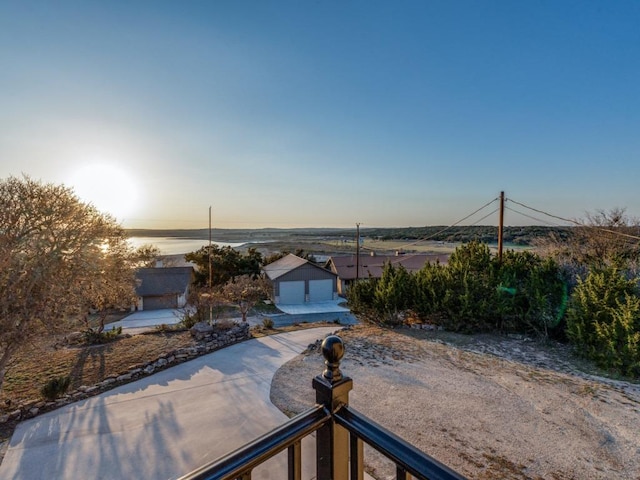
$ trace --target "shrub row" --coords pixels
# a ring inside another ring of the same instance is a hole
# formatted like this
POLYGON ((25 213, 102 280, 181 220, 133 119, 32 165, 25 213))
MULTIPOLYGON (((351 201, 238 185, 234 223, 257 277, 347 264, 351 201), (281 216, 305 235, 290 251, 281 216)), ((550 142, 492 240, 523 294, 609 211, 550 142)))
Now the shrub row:
POLYGON ((516 332, 571 341, 580 355, 593 360, 601 367, 626 376, 640 376, 640 292, 637 279, 618 266, 610 266, 588 269, 584 279, 580 279, 573 290, 569 291, 566 275, 553 259, 541 257, 530 251, 506 251, 501 261, 492 255, 486 243, 472 242, 455 249, 447 264, 426 264, 422 270, 412 274, 401 266, 387 265, 380 279, 363 280, 350 288, 348 298, 352 310, 363 319, 392 326, 403 322, 408 311, 423 322, 441 326, 448 330, 465 333, 488 332, 516 332))
POLYGON ((547 336, 558 327, 566 306, 566 289, 559 269, 553 260, 544 260, 530 251, 515 252, 509 251, 504 254, 502 262, 492 255, 486 244, 471 242, 456 249, 446 265, 438 264, 427 264, 419 272, 411 273, 401 266, 387 265, 380 279, 370 279, 360 282, 349 290, 348 300, 354 311, 368 318, 379 318, 383 323, 392 325, 402 321, 401 313, 410 310, 423 321, 440 325, 451 331, 469 333, 491 331, 503 331, 529 333, 547 336))

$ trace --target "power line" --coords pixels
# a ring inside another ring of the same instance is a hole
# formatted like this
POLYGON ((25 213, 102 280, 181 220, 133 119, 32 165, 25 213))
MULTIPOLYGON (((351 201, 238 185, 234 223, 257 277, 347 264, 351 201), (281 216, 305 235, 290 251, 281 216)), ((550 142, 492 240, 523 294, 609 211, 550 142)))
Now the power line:
POLYGON ((640 240, 640 236, 633 235, 596 226, 584 224, 579 222, 575 220, 565 218, 531 207, 524 204, 508 198, 509 201, 521 206, 525 208, 547 216, 571 223, 577 226, 594 229, 595 230, 625 237, 636 240, 640 240))
POLYGON ((457 233, 459 235, 463 235, 468 232, 468 233, 472 234, 474 230, 471 230, 471 227, 474 227, 487 218, 493 215, 499 211, 499 207, 498 207, 473 223, 466 226, 461 229, 463 230, 458 230, 457 233))
POLYGON ((496 208, 491 212, 481 218, 475 222, 468 226, 474 226, 492 215, 494 215, 500 209, 496 208))
MULTIPOLYGON (((496 197, 479 208, 456 222, 433 234, 428 236, 398 247, 399 250, 412 246, 416 245, 420 243, 431 239, 452 228, 456 226, 479 212, 493 203, 499 199, 496 197)), ((370 247, 362 247, 371 250, 386 250, 384 249, 377 249, 370 247)), ((488 215, 482 218, 484 219, 490 215, 488 215)))
MULTIPOLYGON (((432 256, 436 255, 439 256, 439 254, 430 254, 426 253, 414 252, 400 257, 395 261, 390 261, 390 263, 400 263, 404 260, 422 255, 427 256, 432 256)), ((496 198, 471 214, 459 221, 455 224, 444 229, 428 238, 432 238, 442 232, 463 221, 481 210, 492 203, 498 199, 496 198)), ((499 209, 498 207, 475 222, 467 227, 473 226, 477 224, 490 216, 495 214, 499 209)), ((422 239, 418 241, 408 245, 410 246, 425 240, 426 239, 422 239)), ((398 250, 403 249, 406 245, 398 248, 398 250)), ((371 247, 369 250, 373 250, 371 247)))
POLYGON ((528 218, 533 220, 547 224, 553 226, 560 227, 564 225, 562 225, 545 220, 532 216, 509 207, 504 207, 508 210, 528 218))

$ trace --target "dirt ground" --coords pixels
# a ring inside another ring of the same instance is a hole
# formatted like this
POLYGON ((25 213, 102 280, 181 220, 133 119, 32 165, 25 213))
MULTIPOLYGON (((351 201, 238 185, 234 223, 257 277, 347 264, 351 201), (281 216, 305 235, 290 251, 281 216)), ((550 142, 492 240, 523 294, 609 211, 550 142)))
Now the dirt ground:
MULTIPOLYGON (((354 388, 350 395, 351 406, 465 476, 474 479, 640 479, 640 385, 605 379, 580 371, 566 347, 540 344, 525 339, 487 336, 473 337, 409 330, 383 330, 376 327, 360 326, 341 332, 347 352, 341 366, 343 373, 354 380, 354 388)), ((275 374, 271 391, 272 401, 287 414, 299 413, 315 403, 310 379, 322 371, 322 358, 316 347, 290 361, 275 374)), ((395 471, 386 459, 370 448, 365 448, 365 461, 369 472, 378 479, 394 478, 395 471)))

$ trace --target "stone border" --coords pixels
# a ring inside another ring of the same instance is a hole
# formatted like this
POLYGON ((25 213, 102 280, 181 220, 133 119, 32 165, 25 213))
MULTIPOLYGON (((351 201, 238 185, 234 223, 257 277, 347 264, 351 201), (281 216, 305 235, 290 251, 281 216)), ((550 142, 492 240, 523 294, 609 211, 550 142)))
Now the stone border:
POLYGON ((157 372, 251 338, 250 327, 248 322, 236 325, 227 331, 215 333, 211 327, 205 333, 198 329, 192 329, 191 332, 198 344, 194 346, 181 348, 162 354, 155 360, 139 365, 132 366, 129 370, 118 375, 112 375, 92 386, 81 386, 57 400, 48 402, 43 400, 28 402, 19 406, 16 410, 0 416, 0 424, 22 421, 84 399, 92 397, 121 385, 129 383, 151 375, 157 372))

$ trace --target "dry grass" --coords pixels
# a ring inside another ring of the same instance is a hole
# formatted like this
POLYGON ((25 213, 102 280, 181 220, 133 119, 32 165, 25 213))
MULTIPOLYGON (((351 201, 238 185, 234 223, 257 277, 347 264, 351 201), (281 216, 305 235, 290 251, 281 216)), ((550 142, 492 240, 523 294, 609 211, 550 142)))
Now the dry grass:
MULTIPOLYGON (((42 400, 41 388, 49 379, 62 376, 71 376, 71 390, 83 385, 92 385, 100 382, 109 377, 124 373, 131 367, 157 359, 161 354, 182 347, 192 345, 193 341, 189 332, 156 333, 132 336, 123 336, 110 344, 89 346, 59 347, 60 337, 48 337, 32 342, 23 348, 14 358, 7 372, 0 397, 0 414, 7 414, 15 410, 20 406, 42 400)), ((11 421, 0 424, 0 445, 5 444, 13 433, 17 422, 11 421)))
POLYGON ((99 382, 110 376, 126 372, 131 366, 157 359, 162 353, 193 344, 189 332, 184 331, 172 333, 157 333, 124 337, 105 345, 61 347, 57 345, 61 338, 48 338, 29 344, 17 355, 8 370, 0 397, 0 412, 7 413, 15 408, 19 404, 41 399, 40 389, 49 379, 60 376, 71 376, 71 390, 83 385, 91 385, 99 382))

